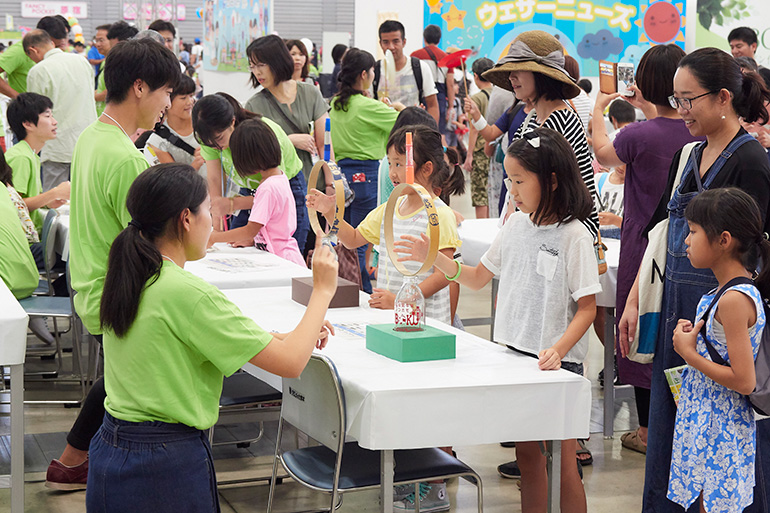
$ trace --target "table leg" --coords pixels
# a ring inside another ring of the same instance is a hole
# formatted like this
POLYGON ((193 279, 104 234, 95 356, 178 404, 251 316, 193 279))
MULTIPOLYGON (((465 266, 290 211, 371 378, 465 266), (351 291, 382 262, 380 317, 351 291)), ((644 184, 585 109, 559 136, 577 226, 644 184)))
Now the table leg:
POLYGON ((24 513, 24 384, 23 365, 10 365, 11 394, 10 401, 11 420, 10 418, 11 430, 11 513, 24 513))
POLYGON ((547 512, 550 513, 561 511, 560 506, 561 463, 561 440, 546 441, 546 458, 548 481, 548 493, 547 512))
POLYGON ((382 450, 381 453, 381 513, 393 513, 393 500, 394 460, 394 454, 393 450, 382 450))
POLYGON ((615 321, 614 308, 605 307, 605 320, 604 369, 604 410, 603 433, 605 438, 612 438, 614 431, 614 417, 615 389, 614 385, 615 377, 614 365, 615 359, 615 346, 614 342, 615 338, 615 321))

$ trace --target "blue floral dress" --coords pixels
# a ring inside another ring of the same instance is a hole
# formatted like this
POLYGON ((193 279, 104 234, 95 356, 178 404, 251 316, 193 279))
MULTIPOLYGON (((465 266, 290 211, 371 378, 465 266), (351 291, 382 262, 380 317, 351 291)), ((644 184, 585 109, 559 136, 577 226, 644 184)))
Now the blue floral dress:
MULTIPOLYGON (((742 511, 753 502, 753 490, 755 483, 755 469, 756 437, 754 413, 747 397, 718 384, 696 369, 689 367, 684 372, 680 399, 677 411, 667 498, 687 509, 703 491, 705 510, 710 513, 742 511)), ((755 304, 758 321, 748 330, 755 359, 766 320, 761 295, 753 285, 743 284, 729 288, 746 294, 755 304)), ((712 308, 706 323, 708 339, 723 359, 730 363, 723 328, 714 318, 717 308, 712 308)), ((713 290, 702 297, 698 305, 696 319, 700 319, 711 302, 717 290, 713 290)), ((710 360, 705 343, 699 334, 696 348, 700 355, 710 360)))

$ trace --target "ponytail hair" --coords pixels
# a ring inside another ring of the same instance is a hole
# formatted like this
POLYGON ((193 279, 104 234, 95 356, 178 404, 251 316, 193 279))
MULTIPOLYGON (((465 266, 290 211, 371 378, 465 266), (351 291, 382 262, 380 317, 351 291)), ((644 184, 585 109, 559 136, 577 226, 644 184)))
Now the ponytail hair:
POLYGON ((157 247, 157 240, 163 237, 181 237, 179 222, 181 214, 188 209, 195 215, 208 195, 206 181, 189 165, 170 163, 151 167, 138 176, 129 189, 126 204, 132 220, 113 242, 110 250, 100 309, 100 321, 102 329, 110 330, 121 338, 128 332, 137 315, 142 291, 153 284, 159 277, 163 258, 157 247))
POLYGON ((235 98, 225 92, 219 92, 213 95, 207 95, 195 103, 192 113, 192 118, 194 133, 201 144, 214 148, 218 148, 216 141, 219 135, 233 124, 237 125, 241 122, 248 119, 261 119, 261 115, 245 110, 235 98))
POLYGON ((716 241, 724 231, 729 232, 732 238, 737 242, 736 255, 746 270, 755 274, 759 268, 763 269, 755 279, 755 284, 764 298, 770 298, 770 243, 764 230, 764 221, 761 216, 761 212, 754 198, 739 188, 718 188, 705 191, 694 198, 688 205, 685 211, 685 216, 688 221, 699 225, 705 232, 710 242, 716 241))
POLYGON ((375 61, 373 57, 369 52, 353 47, 348 50, 342 59, 340 71, 337 79, 339 83, 339 92, 335 95, 333 104, 334 110, 347 112, 350 97, 356 94, 361 94, 361 91, 354 88, 359 76, 364 71, 369 71, 375 65, 375 61))
POLYGON ((465 177, 460 163, 461 159, 460 152, 456 149, 448 146, 445 150, 446 159, 449 161, 449 172, 439 195, 444 202, 448 204, 450 196, 458 196, 464 194, 465 190, 465 177))
POLYGON ((680 61, 679 68, 687 68, 703 88, 711 92, 717 92, 723 89, 728 90, 732 95, 732 104, 735 111, 745 122, 752 123, 758 121, 762 124, 766 124, 770 119, 765 105, 770 99, 770 94, 761 76, 756 73, 742 73, 740 66, 730 54, 716 48, 702 48, 687 55, 680 61))
POLYGON ((440 135, 437 130, 420 125, 408 125, 400 128, 390 135, 386 148, 389 152, 392 146, 397 153, 406 154, 406 133, 411 131, 412 135, 415 177, 419 174, 424 165, 428 162, 432 163, 432 172, 429 178, 430 192, 441 191, 447 186, 452 172, 444 159, 444 151, 440 135))

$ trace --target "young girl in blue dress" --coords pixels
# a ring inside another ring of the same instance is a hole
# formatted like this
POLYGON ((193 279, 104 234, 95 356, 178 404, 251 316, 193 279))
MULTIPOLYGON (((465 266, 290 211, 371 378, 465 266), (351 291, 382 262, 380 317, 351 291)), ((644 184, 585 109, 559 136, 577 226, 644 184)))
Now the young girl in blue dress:
MULTIPOLYGON (((565 138, 551 129, 538 128, 512 143, 505 158, 506 184, 518 210, 509 217, 478 266, 465 266, 440 253, 433 265, 450 279, 478 291, 496 275, 500 277, 497 315, 494 328, 494 341, 508 346, 519 352, 537 359, 539 369, 545 371, 563 368, 581 375, 588 347, 588 329, 594 321, 596 310, 595 294, 601 291, 592 234, 584 224, 592 212, 592 198, 582 178, 574 152, 565 138)), ((517 459, 521 472, 521 495, 522 511, 545 511, 547 506, 546 460, 539 441, 516 442, 517 459)), ((561 491, 561 511, 572 513, 587 512, 585 493, 575 462, 576 443, 575 439, 562 442, 561 491)), ((429 239, 405 235, 396 245, 402 260, 425 261, 429 239)))
POLYGON ((690 231, 686 240, 688 257, 694 268, 711 268, 720 286, 702 297, 698 305, 695 326, 690 320, 680 319, 674 331, 673 340, 674 348, 686 362, 676 418, 667 498, 687 509, 700 497, 700 511, 710 513, 739 512, 754 502, 756 433, 754 413, 747 397, 755 388, 756 380, 754 363, 766 321, 762 297, 770 293, 770 243, 765 238, 759 208, 748 194, 736 188, 721 188, 703 192, 688 205, 685 212, 690 231), (764 268, 754 282, 731 285, 712 308, 706 313, 717 292, 735 278, 751 278, 760 264, 764 268), (721 365, 712 361, 701 331, 705 323, 705 334, 711 345, 728 365, 721 365))

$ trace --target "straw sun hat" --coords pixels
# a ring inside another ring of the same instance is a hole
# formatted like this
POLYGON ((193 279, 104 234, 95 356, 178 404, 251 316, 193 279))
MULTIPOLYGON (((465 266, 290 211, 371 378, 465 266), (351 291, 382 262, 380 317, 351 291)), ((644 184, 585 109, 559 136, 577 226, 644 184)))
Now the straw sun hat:
POLYGON ((498 62, 494 67, 483 74, 483 78, 502 88, 511 91, 513 90, 509 80, 509 74, 513 71, 524 71, 537 72, 562 83, 563 96, 568 99, 578 96, 580 89, 564 68, 564 56, 562 44, 553 36, 543 31, 534 30, 522 33, 514 40, 509 49, 509 53, 498 62))

